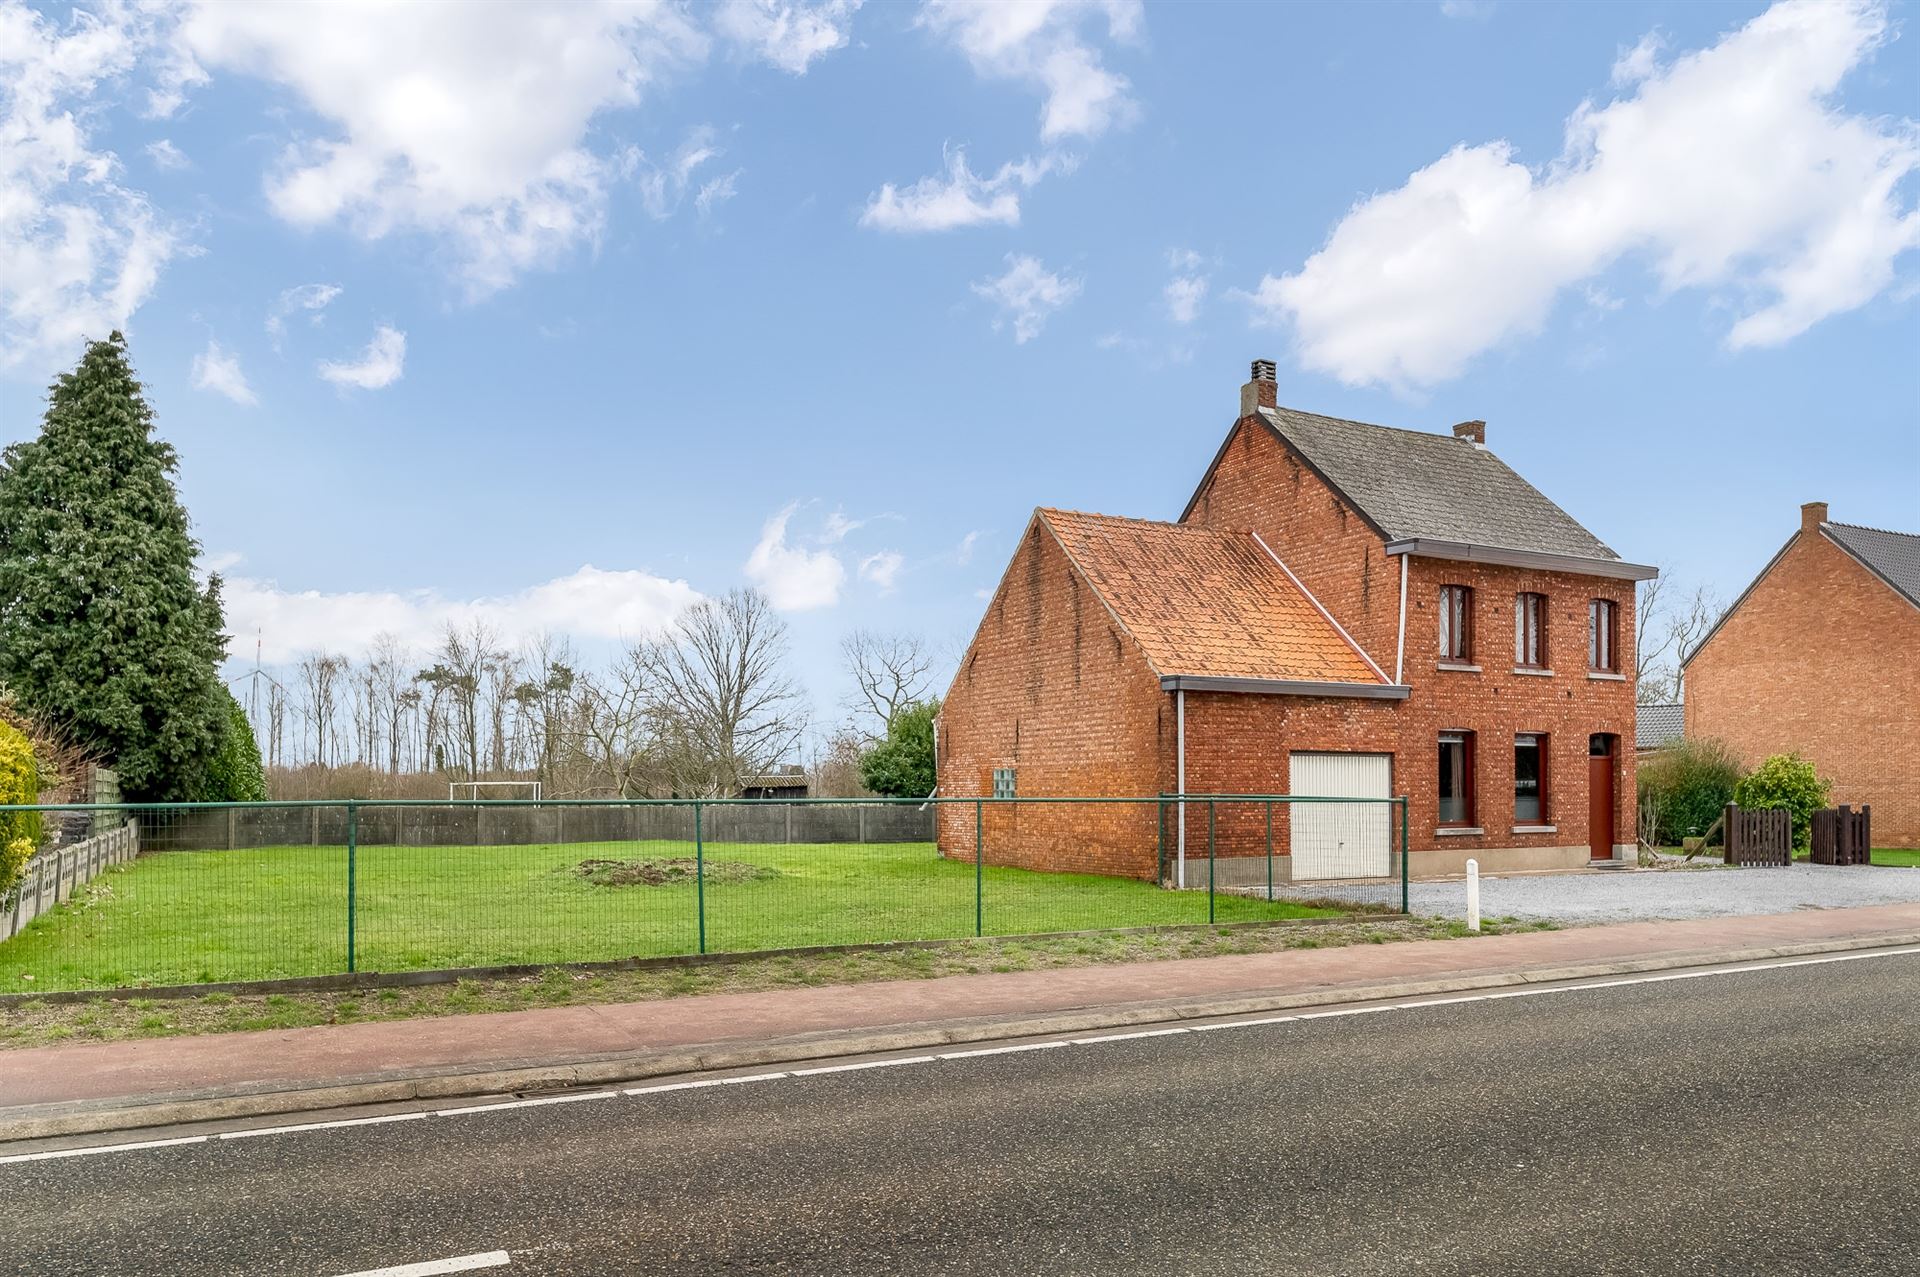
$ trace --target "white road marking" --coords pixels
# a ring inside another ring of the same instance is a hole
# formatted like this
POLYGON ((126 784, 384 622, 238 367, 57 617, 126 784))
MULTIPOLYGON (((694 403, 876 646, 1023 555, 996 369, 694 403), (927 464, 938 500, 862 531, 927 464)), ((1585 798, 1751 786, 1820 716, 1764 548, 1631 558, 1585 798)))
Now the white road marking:
POLYGON ((434 1112, 434 1116, 446 1117, 474 1113, 547 1106, 588 1100, 616 1098, 621 1094, 617 1090, 579 1094, 564 1094, 511 1101, 451 1108, 434 1112))
MULTIPOLYGON (((1896 949, 1836 954, 1678 972, 1639 975, 1609 980, 1541 988, 1505 989, 1484 993, 1412 999, 1378 1005, 1278 1015, 1070 1039, 1060 1039, 766 1073, 665 1083, 613 1091, 588 1092, 360 1119, 351 1119, 42 1152, 0 1156, 0 1165, 70 1158, 260 1136, 533 1107, 621 1096, 640 1096, 797 1077, 823 1075, 1184 1034, 1510 999, 1576 993, 1603 989, 1920 954, 1920 945, 1896 949)), ((502 1265, 509 1262, 504 1251, 431 1262, 465 1267, 406 1266, 346 1277, 407 1277, 502 1265)))
POLYGON ((1071 1045, 1090 1045, 1105 1042, 1120 1041, 1183 1034, 1190 1031, 1186 1026, 1121 1033, 1070 1039, 1071 1045))
POLYGON ((791 1070, 791 1075, 797 1077, 839 1073, 932 1062, 938 1057, 929 1055, 868 1061, 806 1069, 791 1070))
POLYGON ((241 1139, 261 1136, 381 1124, 423 1119, 432 1115, 426 1110, 381 1116, 248 1129, 222 1133, 217 1138, 224 1140, 241 1139))
POLYGON ((940 1059, 951 1060, 1000 1055, 1058 1048, 1070 1045, 1066 1040, 1041 1042, 965 1050, 941 1054, 940 1059))
POLYGON ((507 1266, 511 1261, 506 1251, 492 1251, 443 1259, 368 1270, 344 1275, 344 1277, 435 1277, 439 1275, 507 1266))

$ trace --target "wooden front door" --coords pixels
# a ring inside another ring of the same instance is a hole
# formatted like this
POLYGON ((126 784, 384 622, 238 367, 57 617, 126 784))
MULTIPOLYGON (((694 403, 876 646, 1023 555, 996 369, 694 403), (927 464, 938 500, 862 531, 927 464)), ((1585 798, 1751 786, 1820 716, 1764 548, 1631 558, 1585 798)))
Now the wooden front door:
POLYGON ((1612 859, 1615 836, 1615 756, 1614 737, 1608 734, 1594 734, 1590 739, 1589 762, 1589 836, 1590 860, 1612 859))

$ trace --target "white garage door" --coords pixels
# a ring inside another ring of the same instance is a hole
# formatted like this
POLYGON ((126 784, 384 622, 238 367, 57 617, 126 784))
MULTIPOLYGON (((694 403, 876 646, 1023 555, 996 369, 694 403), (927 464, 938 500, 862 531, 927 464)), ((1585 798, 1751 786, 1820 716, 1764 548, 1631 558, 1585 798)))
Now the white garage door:
MULTIPOLYGON (((1294 881, 1385 876, 1390 872, 1392 805, 1385 803, 1296 803, 1290 804, 1292 875, 1294 881)), ((1383 754, 1294 752, 1290 757, 1290 795, 1341 798, 1390 798, 1391 780, 1390 756, 1383 754)))

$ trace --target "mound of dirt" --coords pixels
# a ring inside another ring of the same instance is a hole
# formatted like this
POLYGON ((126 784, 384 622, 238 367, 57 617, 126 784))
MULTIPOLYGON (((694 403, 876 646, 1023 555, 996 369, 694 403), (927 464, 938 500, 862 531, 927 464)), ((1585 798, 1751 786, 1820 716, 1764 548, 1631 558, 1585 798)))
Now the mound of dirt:
MULTIPOLYGON (((596 885, 613 887, 626 886, 660 886, 695 882, 698 862, 692 857, 658 857, 628 860, 592 859, 581 861, 574 870, 579 876, 596 885)), ((720 861, 708 859, 701 870, 707 883, 737 883, 779 877, 778 870, 745 862, 720 861)))

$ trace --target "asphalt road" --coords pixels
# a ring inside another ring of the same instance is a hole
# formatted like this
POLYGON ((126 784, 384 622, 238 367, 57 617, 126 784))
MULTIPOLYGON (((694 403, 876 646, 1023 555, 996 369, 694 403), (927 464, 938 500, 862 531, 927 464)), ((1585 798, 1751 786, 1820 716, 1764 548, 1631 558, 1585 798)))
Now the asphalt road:
POLYGON ((815 1076, 0 1166, 0 1271, 27 1273, 339 1274, 482 1252, 506 1251, 505 1277, 553 1273, 1063 1274, 1198 1273, 1913 1273, 1920 1268, 1920 956, 1909 955, 1154 1037, 815 1076))

